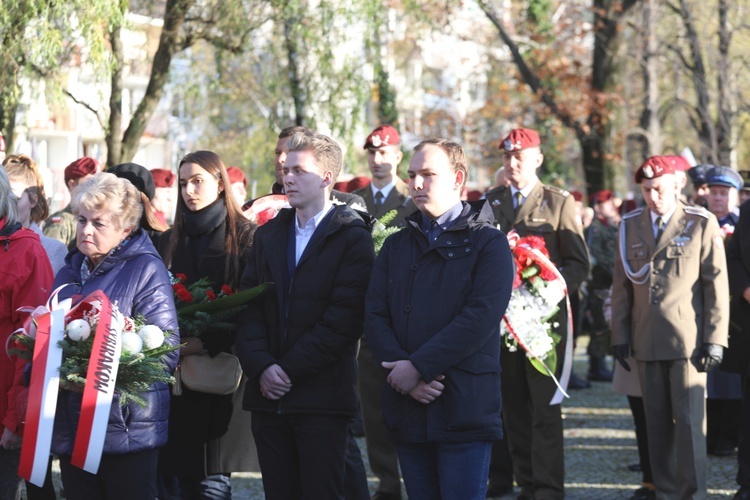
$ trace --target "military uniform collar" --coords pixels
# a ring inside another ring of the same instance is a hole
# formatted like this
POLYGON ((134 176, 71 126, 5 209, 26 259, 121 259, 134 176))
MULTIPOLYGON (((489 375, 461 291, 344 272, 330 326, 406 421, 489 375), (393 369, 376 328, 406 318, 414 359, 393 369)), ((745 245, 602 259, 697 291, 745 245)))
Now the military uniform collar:
POLYGON ((519 190, 511 184, 510 189, 511 187, 511 194, 513 198, 516 192, 520 191, 524 199, 528 198, 534 188, 539 182, 538 178, 535 179, 528 183, 524 188, 519 190))

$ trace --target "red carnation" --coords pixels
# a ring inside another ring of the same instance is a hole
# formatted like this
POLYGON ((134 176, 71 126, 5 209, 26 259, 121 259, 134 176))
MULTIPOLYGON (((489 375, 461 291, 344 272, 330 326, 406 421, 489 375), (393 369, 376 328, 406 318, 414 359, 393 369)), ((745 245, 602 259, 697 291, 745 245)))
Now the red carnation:
POLYGON ((182 283, 185 283, 183 282, 187 281, 187 277, 185 274, 181 273, 177 273, 174 275, 177 280, 178 280, 182 283))
POLYGON ((229 286, 225 284, 226 285, 222 285, 221 290, 221 292, 225 295, 231 295, 233 294, 232 290, 229 286))
POLYGON ((210 302, 216 299, 216 295, 212 290, 208 289, 207 291, 206 289, 206 295, 210 302))
POLYGON ((188 302, 188 303, 193 301, 193 297, 191 293, 183 286, 182 288, 176 290, 176 294, 178 299, 183 302, 188 302))
POLYGON ((265 223, 274 218, 277 214, 277 210, 270 207, 257 213, 256 218, 256 223, 260 226, 264 225, 265 223))
POLYGON ((546 267, 542 266, 540 266, 541 270, 540 277, 545 281, 553 281, 557 279, 557 277, 555 273, 550 269, 546 267))

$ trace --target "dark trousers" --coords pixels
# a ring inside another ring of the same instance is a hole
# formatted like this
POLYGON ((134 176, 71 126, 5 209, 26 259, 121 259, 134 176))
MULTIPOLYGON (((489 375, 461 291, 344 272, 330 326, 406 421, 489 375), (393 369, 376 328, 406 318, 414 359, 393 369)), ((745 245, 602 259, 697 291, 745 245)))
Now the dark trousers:
POLYGON ((740 428, 737 458, 738 462, 737 482, 741 487, 750 488, 750 378, 746 376, 743 380, 743 397, 741 405, 741 424, 740 428))
POLYGON ((508 445, 507 436, 507 430, 503 421, 503 433, 504 437, 502 440, 494 441, 492 446, 491 459, 489 467, 489 485, 502 490, 513 486, 513 464, 508 445))
POLYGON ((557 389, 551 378, 542 374, 531 365, 522 349, 512 353, 503 347, 501 351, 503 411, 503 416, 507 430, 507 436, 515 477, 523 495, 539 499, 564 499, 564 454, 561 404, 549 405, 550 401, 557 389))
POLYGON ((377 490, 384 493, 400 495, 401 491, 400 476, 396 446, 390 438, 384 422, 382 410, 382 395, 386 372, 376 361, 364 337, 361 342, 358 358, 358 383, 367 450, 371 470, 380 482, 377 490))
POLYGON ((706 399, 707 447, 709 453, 713 453, 717 448, 728 447, 735 448, 738 443, 741 421, 740 422, 741 414, 742 401, 738 399, 706 399))
POLYGON ((92 474, 70 464, 71 456, 60 456, 61 476, 64 490, 67 498, 73 500, 110 500, 155 499, 157 495, 157 475, 158 449, 120 455, 106 455, 102 457, 98 473, 92 474))
POLYGON ((352 431, 352 422, 349 423, 345 465, 345 478, 344 491, 346 500, 369 500, 370 496, 365 467, 362 458, 360 450, 352 431))
POLYGON ((331 499, 344 499, 344 482, 346 454, 350 417, 306 414, 282 415, 259 412, 252 412, 252 430, 257 449, 266 500, 331 499))
POLYGON ((627 396, 628 402, 630 407, 634 422, 638 455, 642 474, 642 483, 653 483, 653 477, 649 453, 648 442, 648 435, 645 412, 643 404, 643 397, 627 396))

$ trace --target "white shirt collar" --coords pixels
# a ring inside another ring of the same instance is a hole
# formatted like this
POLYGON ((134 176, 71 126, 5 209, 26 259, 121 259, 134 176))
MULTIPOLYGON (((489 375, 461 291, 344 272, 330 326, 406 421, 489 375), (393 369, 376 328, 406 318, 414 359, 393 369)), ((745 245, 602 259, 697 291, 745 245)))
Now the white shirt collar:
POLYGON ((373 198, 374 200, 379 190, 383 195, 383 200, 385 200, 395 185, 395 181, 392 182, 382 188, 378 189, 371 181, 370 186, 372 190, 373 198))
POLYGON ((676 210, 676 205, 671 211, 664 215, 659 215, 650 210, 652 225, 656 226, 656 220, 660 217, 664 222, 665 226, 666 226, 671 218, 674 214, 676 210))

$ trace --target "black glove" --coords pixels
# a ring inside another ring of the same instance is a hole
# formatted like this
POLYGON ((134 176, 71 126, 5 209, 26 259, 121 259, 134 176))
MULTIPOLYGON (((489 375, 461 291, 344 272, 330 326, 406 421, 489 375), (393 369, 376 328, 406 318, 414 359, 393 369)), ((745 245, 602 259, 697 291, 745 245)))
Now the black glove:
POLYGON ((707 343, 702 345, 698 370, 702 372, 707 372, 719 366, 722 362, 724 347, 716 344, 707 343))
POLYGON ((625 359, 630 356, 630 348, 629 344, 620 344, 618 345, 613 345, 612 348, 614 358, 615 358, 626 371, 630 372, 631 368, 625 359))

